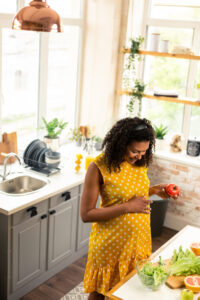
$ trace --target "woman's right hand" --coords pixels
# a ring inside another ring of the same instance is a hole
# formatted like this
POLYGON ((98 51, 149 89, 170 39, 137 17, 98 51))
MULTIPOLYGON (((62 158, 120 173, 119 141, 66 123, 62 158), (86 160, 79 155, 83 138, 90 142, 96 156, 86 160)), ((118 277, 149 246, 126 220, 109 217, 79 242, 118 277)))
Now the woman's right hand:
POLYGON ((149 206, 150 203, 152 203, 152 201, 147 199, 144 197, 140 197, 134 196, 125 203, 124 204, 126 208, 126 213, 141 213, 150 214, 151 208, 149 206))

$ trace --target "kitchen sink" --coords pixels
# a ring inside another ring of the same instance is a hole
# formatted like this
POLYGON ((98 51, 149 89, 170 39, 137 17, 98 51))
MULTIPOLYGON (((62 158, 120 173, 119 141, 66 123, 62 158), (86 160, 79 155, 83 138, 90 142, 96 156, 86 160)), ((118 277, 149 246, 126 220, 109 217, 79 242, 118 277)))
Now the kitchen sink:
POLYGON ((13 196, 20 195, 25 195, 30 194, 39 190, 47 185, 49 181, 48 179, 43 179, 28 175, 19 175, 18 173, 18 175, 10 179, 7 179, 1 182, 0 183, 0 192, 1 192, 8 195, 15 195, 13 196))

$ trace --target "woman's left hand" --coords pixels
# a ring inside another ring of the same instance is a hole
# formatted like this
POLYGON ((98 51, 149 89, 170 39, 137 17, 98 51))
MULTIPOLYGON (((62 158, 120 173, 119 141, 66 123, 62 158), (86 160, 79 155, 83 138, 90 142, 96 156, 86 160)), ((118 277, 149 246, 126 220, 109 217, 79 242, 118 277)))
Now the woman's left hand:
POLYGON ((154 192, 154 194, 155 194, 159 196, 164 199, 169 198, 177 199, 178 198, 177 194, 176 196, 170 196, 166 193, 165 189, 168 184, 158 184, 160 185, 156 185, 152 187, 154 192))

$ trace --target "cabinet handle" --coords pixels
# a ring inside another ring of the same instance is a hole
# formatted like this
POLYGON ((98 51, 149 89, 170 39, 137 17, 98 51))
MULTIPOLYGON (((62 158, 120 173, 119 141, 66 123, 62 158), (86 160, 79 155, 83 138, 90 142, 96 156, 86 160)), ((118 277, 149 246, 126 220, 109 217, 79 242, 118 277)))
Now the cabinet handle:
POLYGON ((65 197, 64 201, 66 201, 70 199, 71 199, 71 193, 68 191, 64 193, 60 196, 63 197, 65 197))
POLYGON ((45 214, 41 216, 41 219, 43 219, 47 218, 47 214, 45 214))
POLYGON ((53 210, 48 213, 51 215, 52 215, 56 213, 56 210, 53 210))
POLYGON ((37 209, 38 208, 34 206, 29 208, 28 207, 27 212, 30 212, 30 217, 33 217, 37 215, 38 214, 37 209))

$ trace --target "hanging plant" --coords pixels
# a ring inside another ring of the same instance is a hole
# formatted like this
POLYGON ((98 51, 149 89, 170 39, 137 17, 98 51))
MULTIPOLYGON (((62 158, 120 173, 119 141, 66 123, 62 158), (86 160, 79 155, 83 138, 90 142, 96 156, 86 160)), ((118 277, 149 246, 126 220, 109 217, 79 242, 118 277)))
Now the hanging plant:
MULTIPOLYGON (((140 36, 141 37, 136 38, 136 40, 130 39, 131 44, 130 51, 127 61, 127 69, 130 69, 128 70, 135 68, 135 62, 136 56, 138 53, 141 45, 144 41, 144 38, 140 36)), ((136 58, 140 59, 141 57, 139 56, 136 58)))
POLYGON ((126 107, 130 114, 131 116, 134 110, 135 101, 139 100, 139 105, 138 116, 141 117, 142 101, 143 95, 144 97, 145 84, 139 80, 136 80, 134 86, 134 87, 131 91, 130 99, 129 102, 126 107))

